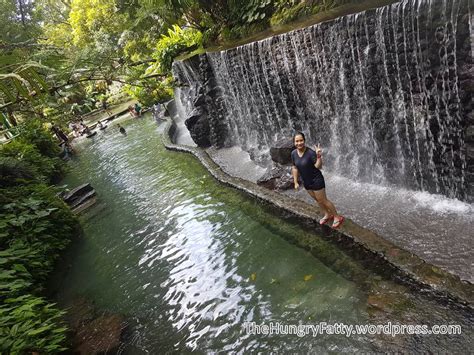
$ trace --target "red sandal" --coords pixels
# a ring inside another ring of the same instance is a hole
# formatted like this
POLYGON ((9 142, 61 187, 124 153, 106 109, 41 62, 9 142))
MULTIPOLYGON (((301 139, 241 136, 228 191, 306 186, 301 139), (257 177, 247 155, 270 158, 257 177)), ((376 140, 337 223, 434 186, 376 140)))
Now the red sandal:
POLYGON ((334 218, 334 216, 326 216, 328 217, 324 217, 319 221, 320 225, 324 225, 330 220, 334 218))
POLYGON ((332 225, 333 230, 334 229, 336 229, 340 227, 341 226, 345 219, 343 216, 340 216, 340 218, 336 220, 335 218, 332 225))

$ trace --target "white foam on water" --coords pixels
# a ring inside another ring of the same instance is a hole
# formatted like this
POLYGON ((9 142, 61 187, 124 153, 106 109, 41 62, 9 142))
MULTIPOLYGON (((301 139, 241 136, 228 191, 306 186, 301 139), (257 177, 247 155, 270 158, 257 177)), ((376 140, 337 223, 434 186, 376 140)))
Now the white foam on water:
POLYGON ((474 205, 455 199, 450 199, 442 195, 433 194, 426 192, 412 192, 412 198, 418 203, 422 206, 432 209, 434 211, 444 213, 452 213, 473 214, 474 210, 474 205))

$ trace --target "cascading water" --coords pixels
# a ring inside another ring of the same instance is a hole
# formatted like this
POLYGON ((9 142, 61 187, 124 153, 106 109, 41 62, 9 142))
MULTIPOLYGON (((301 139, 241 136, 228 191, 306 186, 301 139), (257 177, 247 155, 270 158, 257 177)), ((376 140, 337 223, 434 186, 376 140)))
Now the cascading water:
MULTIPOLYGON (((406 1, 276 36, 225 51, 209 53, 199 56, 200 66, 187 61, 175 63, 174 76, 190 87, 201 87, 218 105, 218 109, 207 110, 210 136, 218 130, 212 122, 225 122, 224 145, 240 145, 259 161, 268 159, 267 150, 282 135, 290 136, 294 130, 304 130, 310 143, 320 143, 325 148, 327 169, 334 173, 357 181, 381 184, 390 184, 411 189, 441 193, 449 197, 472 201, 473 162, 473 142, 466 140, 472 127, 472 90, 470 8, 467 0, 443 1, 406 1), (203 76, 202 63, 211 68, 203 76), (215 110, 220 119, 211 118, 215 110)), ((210 144, 216 144, 211 136, 210 144)))
MULTIPOLYGON (((187 86, 181 87, 177 87, 175 90, 175 100, 176 114, 174 118, 177 126, 177 136, 175 137, 175 141, 180 144, 191 145, 195 145, 188 132, 185 128, 185 123, 184 119, 192 113, 194 106, 191 100, 196 94, 196 84, 192 87, 187 86)), ((181 71, 185 76, 185 80, 190 83, 198 81, 193 70, 188 70, 186 66, 178 62, 181 71)))

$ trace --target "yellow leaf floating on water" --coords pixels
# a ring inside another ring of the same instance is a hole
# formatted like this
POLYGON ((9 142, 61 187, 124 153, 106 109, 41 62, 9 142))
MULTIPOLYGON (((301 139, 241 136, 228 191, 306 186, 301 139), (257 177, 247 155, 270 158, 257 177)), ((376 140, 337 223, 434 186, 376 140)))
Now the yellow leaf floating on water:
POLYGON ((252 273, 250 277, 251 281, 255 281, 256 279, 256 273, 252 273))
POLYGON ((310 275, 305 275, 304 277, 304 281, 308 281, 312 279, 313 277, 313 275, 309 274, 310 275))

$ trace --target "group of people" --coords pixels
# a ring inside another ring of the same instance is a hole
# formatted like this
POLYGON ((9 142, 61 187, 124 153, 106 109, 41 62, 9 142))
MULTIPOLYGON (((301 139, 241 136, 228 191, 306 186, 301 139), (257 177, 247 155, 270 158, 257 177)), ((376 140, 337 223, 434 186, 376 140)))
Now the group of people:
POLYGON ((69 125, 70 130, 71 130, 74 137, 78 137, 83 135, 86 134, 90 134, 90 128, 86 125, 82 119, 79 120, 75 122, 71 122, 69 125))
POLYGON ((141 116, 142 110, 141 106, 137 103, 133 104, 135 105, 130 105, 128 108, 129 112, 131 116, 132 117, 137 117, 141 116))

